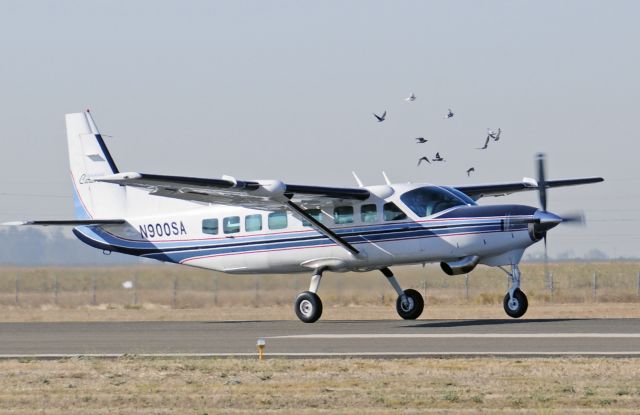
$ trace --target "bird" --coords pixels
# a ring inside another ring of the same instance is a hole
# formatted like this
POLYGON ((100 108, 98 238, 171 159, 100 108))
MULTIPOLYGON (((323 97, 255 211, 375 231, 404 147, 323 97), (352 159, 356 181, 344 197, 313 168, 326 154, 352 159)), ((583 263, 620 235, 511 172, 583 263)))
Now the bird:
POLYGON ((475 168, 473 167, 472 167, 468 169, 467 168, 466 172, 468 176, 469 178, 471 173, 471 172, 475 172, 475 168))
POLYGON ((447 119, 451 118, 455 115, 450 108, 449 110, 448 108, 448 112, 447 115, 443 118, 447 119))
POLYGON ((416 143, 421 144, 425 143, 429 140, 422 137, 418 137, 414 140, 416 140, 416 143))
POLYGON ((411 101, 415 101, 417 97, 415 95, 413 92, 411 92, 409 97, 405 98, 405 100, 410 102, 411 101))
POLYGON ((383 114, 380 116, 374 113, 373 114, 379 122, 381 122, 385 121, 386 117, 386 109, 383 114))
POLYGON ((424 156, 420 158, 417 165, 420 166, 420 164, 423 162, 421 161, 425 161, 429 164, 431 164, 431 163, 428 158, 429 157, 424 156))
POLYGON ((445 161, 440 155, 438 151, 435 156, 436 157, 431 160, 434 161, 439 161, 437 162, 445 161))
POLYGON ((476 148, 482 150, 484 149, 486 149, 488 148, 488 144, 491 138, 491 135, 487 135, 485 142, 483 147, 479 148, 476 148))
POLYGON ((494 131, 490 129, 488 129, 488 134, 494 141, 498 141, 500 139, 501 129, 502 128, 498 128, 497 132, 494 131))

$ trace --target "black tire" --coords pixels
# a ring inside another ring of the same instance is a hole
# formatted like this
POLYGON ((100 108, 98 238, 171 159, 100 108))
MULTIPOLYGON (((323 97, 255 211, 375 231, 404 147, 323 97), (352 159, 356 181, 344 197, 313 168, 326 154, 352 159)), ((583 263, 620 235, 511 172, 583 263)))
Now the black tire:
POLYGON ((320 297, 316 294, 306 290, 298 295, 295 301, 295 313, 300 320, 305 323, 312 323, 316 321, 321 317, 323 309, 320 297))
POLYGON ((513 302, 509 301, 511 300, 509 293, 506 294, 503 301, 503 306, 506 314, 513 318, 519 318, 523 316, 526 312, 528 307, 528 300, 526 296, 519 288, 514 291, 514 297, 513 302))
POLYGON ((423 311, 424 307, 424 301, 422 295, 417 291, 412 289, 408 289, 403 292, 407 298, 408 304, 403 304, 402 296, 398 296, 396 303, 396 309, 400 317, 406 320, 414 320, 418 318, 423 311))

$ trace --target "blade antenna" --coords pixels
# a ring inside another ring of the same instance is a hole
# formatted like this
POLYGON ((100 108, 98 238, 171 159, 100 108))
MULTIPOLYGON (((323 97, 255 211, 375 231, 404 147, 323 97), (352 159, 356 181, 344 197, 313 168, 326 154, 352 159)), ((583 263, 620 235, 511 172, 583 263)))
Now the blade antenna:
POLYGON ((382 174, 387 185, 391 185, 391 183, 385 172, 386 171, 382 171, 382 174))
POLYGON ((352 171, 352 174, 357 183, 360 188, 364 187, 363 183, 358 176, 355 171, 352 171))

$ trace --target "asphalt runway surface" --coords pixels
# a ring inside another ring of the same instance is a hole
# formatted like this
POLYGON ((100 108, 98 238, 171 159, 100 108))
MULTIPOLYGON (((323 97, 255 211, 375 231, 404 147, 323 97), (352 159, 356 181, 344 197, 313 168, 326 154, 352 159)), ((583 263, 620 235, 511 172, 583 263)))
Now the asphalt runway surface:
POLYGON ((322 357, 343 356, 366 357, 439 356, 640 356, 640 319, 524 319, 520 320, 438 320, 322 321, 312 324, 306 324, 296 321, 212 321, 190 322, 58 322, 36 323, 0 323, 0 357, 9 358, 21 357, 54 358, 77 355, 115 357, 125 354, 149 356, 256 356, 256 341, 261 338, 266 341, 266 356, 297 357, 322 357))

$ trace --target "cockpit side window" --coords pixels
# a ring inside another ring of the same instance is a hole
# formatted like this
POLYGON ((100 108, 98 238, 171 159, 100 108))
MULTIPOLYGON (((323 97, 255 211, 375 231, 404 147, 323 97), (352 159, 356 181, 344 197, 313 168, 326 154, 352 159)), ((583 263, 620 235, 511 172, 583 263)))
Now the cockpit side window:
POLYGON ((393 221, 406 219, 406 215, 396 204, 392 202, 384 203, 383 210, 384 221, 393 221))
POLYGON ((454 207, 468 204, 467 201, 459 197, 454 193, 438 187, 432 186, 414 189, 405 193, 400 197, 401 201, 419 217, 424 217, 433 215, 441 211, 454 207))

